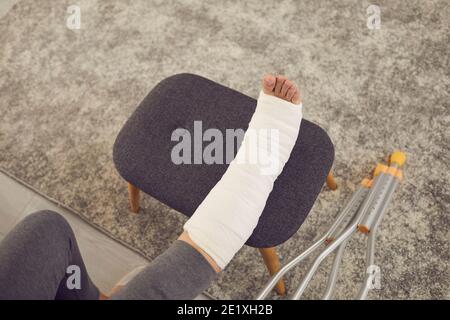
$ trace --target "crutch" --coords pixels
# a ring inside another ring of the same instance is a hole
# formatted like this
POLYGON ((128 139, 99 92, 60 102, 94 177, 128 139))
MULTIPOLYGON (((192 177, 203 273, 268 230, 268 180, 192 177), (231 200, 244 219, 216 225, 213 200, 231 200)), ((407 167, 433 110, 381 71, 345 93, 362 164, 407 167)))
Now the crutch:
POLYGON ((405 154, 400 152, 395 152, 390 156, 389 163, 389 167, 384 166, 379 168, 386 176, 388 187, 386 190, 383 200, 377 203, 377 209, 374 215, 370 216, 363 220, 359 227, 360 232, 369 233, 367 246, 366 267, 366 276, 358 294, 358 299, 366 299, 368 292, 370 289, 377 271, 371 266, 374 266, 375 244, 377 229, 381 221, 392 198, 394 192, 402 178, 402 172, 400 169, 403 165, 406 159, 405 154))
MULTIPOLYGON (((390 156, 389 167, 379 163, 374 171, 374 176, 382 175, 384 180, 383 185, 382 183, 376 197, 373 200, 371 207, 358 226, 358 230, 363 233, 369 234, 367 246, 366 267, 366 276, 358 295, 358 299, 365 299, 378 270, 374 264, 374 256, 376 232, 378 226, 392 198, 393 193, 399 182, 402 178, 402 172, 400 168, 404 163, 406 158, 404 154, 400 152, 395 152, 390 156)), ((337 279, 337 273, 342 257, 346 241, 339 248, 334 260, 327 287, 326 293, 323 299, 330 299, 337 279)))
POLYGON ((301 254, 289 262, 284 266, 275 274, 272 277, 266 285, 261 291, 258 295, 256 299, 261 300, 265 299, 270 292, 273 288, 284 275, 299 263, 307 257, 317 249, 323 244, 327 245, 331 240, 336 233, 340 229, 343 222, 354 211, 356 205, 361 202, 361 200, 365 195, 367 187, 365 183, 368 179, 364 179, 359 187, 342 211, 341 211, 333 224, 325 235, 324 235, 301 254))
MULTIPOLYGON (((306 274, 292 298, 299 299, 303 293, 320 264, 325 258, 335 250, 339 248, 334 260, 332 269, 330 273, 326 291, 324 298, 328 299, 331 297, 337 278, 338 271, 346 243, 357 231, 368 233, 371 228, 375 231, 382 216, 383 215, 395 187, 391 187, 392 179, 385 175, 400 172, 397 176, 401 176, 401 172, 397 169, 403 165, 405 158, 404 154, 400 152, 394 152, 390 158, 393 169, 387 169, 386 166, 378 165, 374 171, 374 180, 364 179, 358 188, 326 234, 301 254, 292 260, 278 271, 269 281, 256 298, 259 300, 264 299, 282 276, 294 267, 318 248, 322 244, 327 245, 316 258, 306 274)), ((360 293, 361 297, 365 297, 364 290, 370 287, 370 282, 372 278, 368 275, 365 282, 364 289, 360 293)), ((373 254, 374 250, 369 248, 368 252, 367 263, 373 264, 373 254)), ((372 232, 371 237, 369 237, 369 245, 373 246, 375 237, 372 232)))

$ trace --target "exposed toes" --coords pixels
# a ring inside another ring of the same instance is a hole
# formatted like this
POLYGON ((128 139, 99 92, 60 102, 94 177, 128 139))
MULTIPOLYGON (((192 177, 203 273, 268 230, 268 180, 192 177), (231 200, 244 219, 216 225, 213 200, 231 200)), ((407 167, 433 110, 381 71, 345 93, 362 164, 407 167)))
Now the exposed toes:
POLYGON ((277 76, 276 79, 276 84, 275 89, 274 91, 277 96, 280 96, 281 94, 281 90, 284 84, 284 83, 287 79, 283 76, 277 76))
POLYGON ((267 94, 269 94, 273 92, 275 87, 276 82, 276 78, 272 75, 266 75, 263 79, 263 91, 267 94))
POLYGON ((286 80, 283 85, 283 86, 281 90, 281 96, 284 98, 286 98, 286 95, 289 89, 294 85, 290 80, 286 80))
POLYGON ((264 93, 275 96, 281 99, 291 102, 295 104, 300 104, 301 100, 300 95, 300 91, 293 81, 289 80, 283 76, 275 76, 268 73, 263 79, 263 89, 264 93))
POLYGON ((285 96, 287 101, 291 101, 292 103, 292 99, 297 91, 298 91, 295 85, 294 85, 290 87, 286 94, 286 96, 285 96))
POLYGON ((299 90, 296 90, 296 91, 291 100, 292 103, 296 104, 300 104, 300 94, 299 90))

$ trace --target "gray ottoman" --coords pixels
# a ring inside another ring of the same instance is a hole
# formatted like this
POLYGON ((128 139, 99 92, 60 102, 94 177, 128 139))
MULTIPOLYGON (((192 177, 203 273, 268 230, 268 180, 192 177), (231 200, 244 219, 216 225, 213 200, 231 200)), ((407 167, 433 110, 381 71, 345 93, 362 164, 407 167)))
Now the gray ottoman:
MULTIPOLYGON (((194 121, 202 121, 203 129, 217 128, 224 134, 226 129, 246 129, 256 106, 256 100, 229 88, 197 75, 189 74, 178 74, 165 79, 155 86, 140 104, 121 130, 115 142, 113 150, 113 159, 118 172, 128 183, 131 211, 138 212, 140 190, 188 217, 192 215, 198 206, 227 169, 227 164, 205 164, 175 165, 171 159, 171 150, 179 142, 171 141, 172 132, 178 128, 184 128, 193 133, 194 121)), ((276 181, 257 226, 246 244, 260 249, 271 275, 279 269, 279 263, 274 247, 286 241, 298 230, 310 211, 325 181, 331 189, 335 189, 336 185, 330 171, 334 157, 333 145, 325 131, 313 123, 303 119, 301 125, 299 138, 283 171, 276 181)), ((276 288, 279 293, 284 294, 284 286, 281 281, 276 288)))

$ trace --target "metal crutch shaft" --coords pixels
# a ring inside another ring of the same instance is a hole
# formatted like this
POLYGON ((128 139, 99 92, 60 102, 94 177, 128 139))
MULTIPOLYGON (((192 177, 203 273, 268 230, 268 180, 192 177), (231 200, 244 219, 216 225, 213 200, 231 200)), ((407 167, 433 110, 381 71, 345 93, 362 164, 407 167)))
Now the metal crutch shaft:
POLYGON ((367 195, 368 190, 370 187, 370 180, 366 179, 363 179, 355 192, 350 200, 344 208, 341 213, 330 228, 328 232, 328 236, 326 240, 328 243, 333 241, 343 230, 347 225, 348 227, 348 223, 343 223, 349 214, 353 212, 353 218, 362 202, 367 195))
POLYGON ((260 292, 256 298, 256 300, 264 300, 273 288, 284 275, 286 273, 305 258, 311 254, 318 247, 323 243, 324 243, 326 239, 326 235, 317 241, 302 253, 284 266, 276 273, 274 274, 264 288, 260 292))
MULTIPOLYGON (((342 243, 337 250, 333 261, 332 268, 329 275, 325 292, 323 299, 328 300, 332 298, 333 292, 336 285, 337 280, 339 272, 339 268, 345 251, 348 240, 342 243)), ((366 191, 371 187, 372 181, 368 179, 364 179, 361 184, 367 188, 359 188, 366 191)), ((331 242, 337 235, 333 235, 330 239, 331 242)), ((364 197, 367 195, 367 191, 363 195, 364 197)), ((361 204, 363 199, 360 199, 359 203, 361 204)), ((345 227, 348 227, 348 223, 345 227)), ((357 213, 355 211, 354 215, 357 213)))
MULTIPOLYGON (((331 253, 338 248, 339 248, 334 260, 324 299, 330 299, 336 283, 339 268, 343 253, 347 242, 356 230, 363 231, 360 227, 360 224, 366 227, 370 231, 366 261, 368 265, 372 265, 374 260, 376 230, 392 197, 394 191, 398 183, 397 179, 386 179, 384 170, 381 170, 379 174, 374 177, 372 187, 366 195, 360 206, 357 200, 362 194, 361 188, 356 191, 346 206, 341 212, 326 234, 317 241, 301 254, 292 260, 275 274, 261 291, 257 298, 259 300, 264 299, 284 274, 294 267, 319 247, 322 242, 330 243, 316 258, 293 297, 293 299, 299 299, 306 288, 321 262, 331 253), (353 214, 353 218, 342 231, 342 225, 344 220, 355 206, 358 205, 356 212, 353 214), (381 198, 382 205, 379 204, 381 198)), ((405 155, 400 152, 395 152, 390 156, 392 170, 402 166, 405 160, 405 155)), ((364 298, 366 297, 371 278, 367 279, 369 275, 361 287, 359 297, 364 298)))
POLYGON ((339 247, 334 258, 333 264, 330 273, 327 284, 327 286, 323 300, 328 300, 332 298, 332 295, 337 281, 339 269, 346 246, 348 240, 345 240, 339 247))
MULTIPOLYGON (((348 241, 344 241, 339 247, 335 256, 334 259, 331 271, 328 279, 327 286, 323 299, 328 300, 332 298, 332 295, 337 281, 338 273, 342 258, 344 252, 348 241)), ((370 181, 365 183, 370 186, 370 181)), ((368 213, 367 212, 366 217, 368 213)))
POLYGON ((284 266, 275 274, 271 278, 268 282, 260 292, 256 298, 256 300, 262 300, 266 298, 273 288, 284 275, 286 273, 294 267, 318 248, 322 244, 330 241, 331 238, 339 227, 339 225, 345 218, 355 205, 355 203, 359 198, 361 194, 367 187, 366 179, 360 184, 362 184, 353 195, 343 210, 339 214, 335 221, 325 235, 323 236, 297 257, 293 259, 284 266))
POLYGON ((338 238, 334 241, 324 250, 318 255, 309 269, 307 273, 304 277, 300 285, 292 298, 292 299, 296 300, 300 299, 301 296, 312 278, 312 277, 323 260, 331 253, 344 241, 349 238, 352 234, 356 232, 358 224, 361 220, 366 214, 384 181, 383 175, 379 175, 374 178, 373 187, 369 191, 367 195, 357 213, 355 217, 349 227, 344 230, 338 238))
MULTIPOLYGON (((323 299, 328 300, 332 298, 333 292, 336 285, 337 280, 339 272, 339 269, 348 240, 346 240, 339 246, 335 255, 330 273, 328 277, 327 285, 323 299)), ((355 215, 364 198, 367 194, 367 192, 371 185, 372 181, 368 179, 364 179, 361 183, 365 188, 360 187, 357 191, 362 194, 363 198, 358 200, 359 205, 356 209, 355 215)), ((332 235, 329 240, 330 242, 334 240, 339 234, 336 227, 335 234, 332 235)), ((348 227, 350 222, 345 225, 344 229, 348 227)), ((338 231, 342 233, 342 230, 338 231)))
POLYGON ((385 213, 392 199, 394 193, 399 183, 396 177, 392 177, 390 181, 391 182, 382 204, 379 210, 377 213, 376 218, 370 226, 370 234, 368 240, 368 244, 366 262, 366 275, 363 283, 358 294, 358 299, 362 300, 366 298, 370 289, 370 286, 373 280, 373 272, 369 272, 369 268, 374 265, 375 245, 376 237, 376 233, 381 220, 385 213))

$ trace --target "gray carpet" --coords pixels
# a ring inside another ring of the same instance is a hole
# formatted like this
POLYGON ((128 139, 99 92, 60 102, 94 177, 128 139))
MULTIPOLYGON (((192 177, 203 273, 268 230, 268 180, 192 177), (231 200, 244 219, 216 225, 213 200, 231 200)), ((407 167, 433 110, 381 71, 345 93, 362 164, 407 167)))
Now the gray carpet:
MULTIPOLYGON (((335 174, 340 187, 335 193, 324 189, 307 220, 295 236, 279 248, 283 263, 298 254, 321 235, 360 181, 376 163, 396 147, 408 154, 405 179, 395 196, 380 229, 376 262, 382 268, 381 289, 370 292, 372 299, 409 299, 450 298, 449 241, 450 122, 449 111, 449 7, 447 1, 378 1, 382 11, 381 30, 368 30, 366 23, 368 1, 284 1, 265 3, 261 1, 226 1, 213 3, 202 1, 80 0, 82 29, 73 31, 65 27, 66 7, 73 2, 21 0, 0 22, 0 169, 72 209, 92 224, 151 259, 167 248, 181 230, 184 217, 147 196, 143 202, 144 212, 138 215, 128 214, 126 187, 114 169, 111 154, 114 139, 123 124, 139 102, 158 81, 174 73, 187 72, 199 74, 255 97, 263 74, 269 72, 285 74, 300 84, 303 94, 305 117, 326 129, 336 146, 335 174)), ((269 277, 255 248, 244 248, 210 289, 210 293, 219 298, 252 298, 269 277)), ((350 243, 335 297, 346 299, 356 294, 364 262, 362 254, 363 236, 350 243)), ((324 289, 327 269, 323 268, 305 294, 305 298, 319 298, 324 289)), ((306 268, 298 268, 286 278, 291 294, 306 268)))

